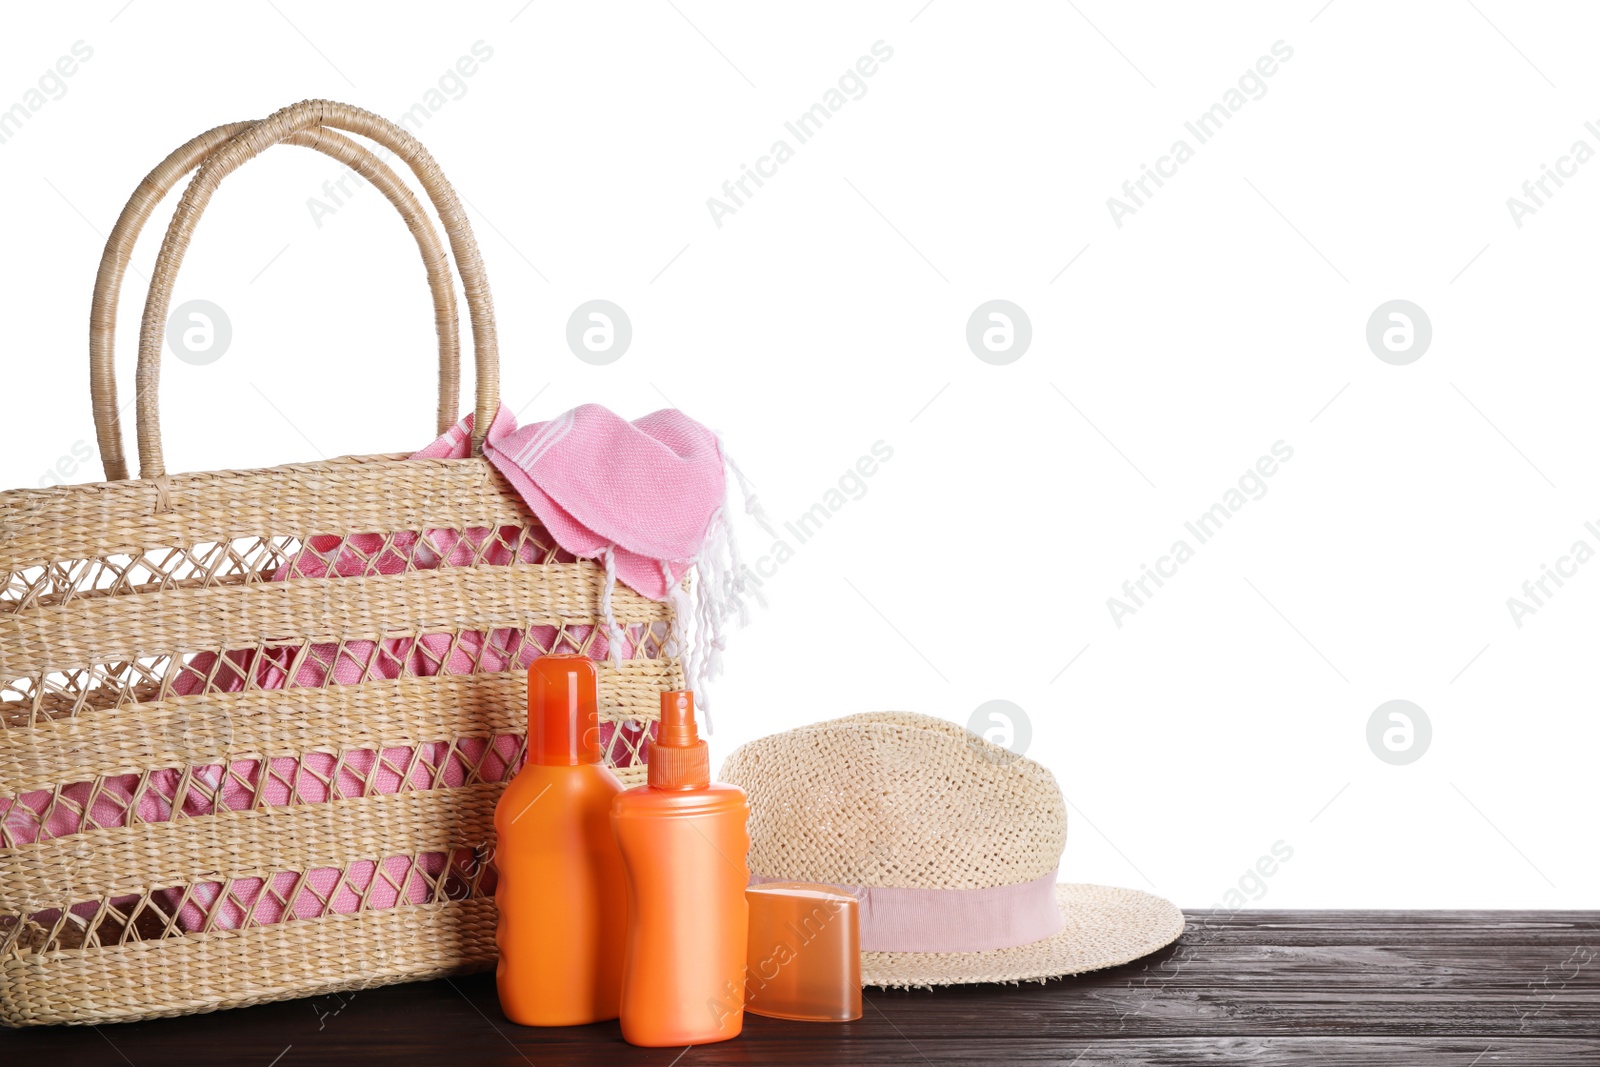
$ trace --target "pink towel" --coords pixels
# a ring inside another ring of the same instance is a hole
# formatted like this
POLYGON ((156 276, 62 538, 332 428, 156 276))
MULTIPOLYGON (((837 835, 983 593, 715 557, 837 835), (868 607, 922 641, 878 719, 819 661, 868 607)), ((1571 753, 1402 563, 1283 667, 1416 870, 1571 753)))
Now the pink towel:
MULTIPOLYGON (((484 447, 485 455, 507 478, 560 545, 580 558, 599 559, 614 550, 616 577, 646 597, 661 601, 705 547, 725 498, 724 459, 715 434, 674 409, 660 410, 630 423, 601 406, 590 404, 572 410, 552 420, 519 428, 503 405, 492 423, 484 447)), ((459 458, 467 456, 474 417, 469 416, 418 456, 438 455, 459 458)))
MULTIPOLYGON (((630 423, 599 405, 583 405, 547 422, 519 428, 502 404, 486 436, 484 454, 504 474, 559 544, 577 557, 604 561, 608 574, 653 600, 673 599, 679 615, 675 643, 702 711, 710 707, 703 686, 720 674, 725 625, 732 615, 747 622, 747 595, 763 603, 759 589, 749 585, 726 508, 725 464, 738 472, 725 455, 715 434, 672 408, 658 411, 630 423), (680 585, 689 567, 700 570, 692 600, 680 585), (687 640, 689 616, 694 617, 698 641, 687 640)), ((469 416, 418 456, 468 456, 473 417, 469 416)), ((746 510, 770 535, 773 531, 747 483, 739 477, 746 510)), ((603 607, 608 636, 619 646, 625 637, 611 616, 609 579, 603 607)))

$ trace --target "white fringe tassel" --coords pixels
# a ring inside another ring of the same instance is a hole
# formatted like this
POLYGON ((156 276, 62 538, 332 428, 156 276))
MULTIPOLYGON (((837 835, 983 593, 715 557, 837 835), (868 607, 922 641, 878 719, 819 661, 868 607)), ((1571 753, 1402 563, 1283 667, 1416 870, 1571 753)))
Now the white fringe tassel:
POLYGON ((617 580, 614 550, 614 546, 607 546, 603 554, 605 569, 605 581, 601 601, 602 617, 608 640, 609 661, 613 667, 620 666, 622 648, 625 636, 615 617, 612 602, 613 594, 617 580))
POLYGON ((740 489, 746 513, 755 521, 769 537, 778 537, 768 517, 757 499, 754 488, 737 464, 733 460, 725 445, 719 436, 718 444, 728 469, 731 470, 740 489))
MULTIPOLYGON (((666 561, 661 566, 669 603, 673 605, 675 618, 663 651, 682 661, 686 684, 695 694, 707 735, 713 733, 707 684, 721 676, 730 621, 736 620, 739 627, 749 626, 750 613, 746 598, 753 598, 763 609, 768 604, 760 589, 750 583, 725 500, 712 516, 702 551, 677 575, 666 561), (692 567, 696 571, 687 591, 682 580, 692 567)), ((608 637, 611 664, 618 666, 625 637, 613 614, 612 597, 616 582, 615 545, 604 550, 605 582, 601 602, 602 622, 608 637)), ((723 447, 722 454, 741 491, 745 510, 771 537, 776 535, 750 484, 723 447)))

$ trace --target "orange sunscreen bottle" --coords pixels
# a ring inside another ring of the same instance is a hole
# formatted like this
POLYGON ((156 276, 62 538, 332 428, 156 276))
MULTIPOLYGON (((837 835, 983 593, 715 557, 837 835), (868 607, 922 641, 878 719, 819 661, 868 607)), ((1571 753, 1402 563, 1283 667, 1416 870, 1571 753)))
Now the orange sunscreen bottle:
POLYGON ((580 1025, 618 1017, 625 931, 626 890, 620 856, 609 821, 612 802, 622 791, 621 783, 601 761, 596 666, 582 655, 551 655, 536 659, 528 674, 529 725, 526 763, 502 794, 495 811, 499 958, 496 981, 502 1010, 513 1023, 534 1026, 580 1025))
POLYGON ((748 800, 740 788, 710 781, 708 748, 697 736, 691 691, 662 692, 660 725, 648 752, 648 784, 622 792, 612 804, 612 822, 623 856, 628 888, 628 932, 621 1005, 621 1029, 631 1044, 656 1047, 711 1043, 735 1037, 742 1031, 748 918, 747 889, 748 800))

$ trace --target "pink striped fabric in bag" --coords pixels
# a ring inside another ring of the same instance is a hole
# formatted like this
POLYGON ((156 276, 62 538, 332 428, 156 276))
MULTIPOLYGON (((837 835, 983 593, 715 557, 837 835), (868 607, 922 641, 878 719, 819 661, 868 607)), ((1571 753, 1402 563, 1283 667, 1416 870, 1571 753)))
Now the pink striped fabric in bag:
MULTIPOLYGON (((560 547, 555 560, 602 559, 608 571, 603 631, 590 637, 587 627, 568 628, 565 636, 597 659, 628 658, 645 634, 618 626, 610 616, 610 582, 620 580, 647 598, 678 600, 679 630, 673 636, 692 687, 700 688, 717 672, 725 622, 758 593, 746 584, 725 507, 724 455, 714 434, 675 410, 662 410, 631 423, 596 405, 585 405, 550 421, 519 428, 503 405, 491 427, 483 452, 509 480, 560 547), (701 572, 692 595, 682 588, 685 574, 697 566, 701 572), (702 630, 692 648, 685 625, 692 617, 702 630)), ((521 738, 509 735, 428 744, 168 769, 116 776, 0 799, 0 836, 9 844, 28 844, 90 829, 209 815, 254 807, 321 803, 368 794, 459 787, 471 781, 499 781, 516 772, 521 738)), ((558 638, 554 628, 406 637, 296 649, 244 649, 194 656, 172 687, 174 695, 348 685, 377 678, 523 670, 558 638)), ((250 915, 257 924, 336 913, 424 902, 442 871, 465 888, 478 857, 465 851, 370 861, 266 879, 201 882, 162 894, 186 931, 235 929, 250 915)), ((313 536, 269 580, 349 578, 447 566, 506 566, 547 562, 547 552, 512 528, 313 536)), ((412 458, 464 458, 470 454, 471 415, 412 458)), ((618 729, 627 732, 625 751, 639 752, 644 731, 633 724, 603 724, 602 747, 609 751, 618 729)), ((770 530, 754 498, 746 491, 746 509, 770 530)))

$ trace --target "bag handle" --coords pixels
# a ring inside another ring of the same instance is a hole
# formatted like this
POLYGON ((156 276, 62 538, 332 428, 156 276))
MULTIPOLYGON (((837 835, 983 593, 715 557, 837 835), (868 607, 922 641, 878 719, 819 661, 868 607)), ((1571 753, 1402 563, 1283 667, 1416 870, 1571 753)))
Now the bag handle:
MULTIPOLYGON (((112 481, 128 478, 114 370, 114 343, 120 288, 135 245, 152 210, 184 176, 211 155, 218 146, 252 126, 249 121, 216 127, 179 147, 146 176, 124 208, 105 246, 95 286, 90 325, 90 374, 94 418, 106 479, 112 481)), ((378 188, 396 206, 418 244, 432 292, 440 351, 438 433, 445 433, 459 412, 459 327, 454 287, 447 256, 429 219, 411 190, 366 147, 330 130, 318 128, 296 133, 285 142, 317 150, 346 164, 378 188)))
POLYGON ((201 165, 178 204, 158 255, 142 320, 137 375, 137 429, 142 479, 165 477, 160 435, 158 393, 162 342, 175 279, 198 219, 221 181, 249 159, 302 131, 324 126, 362 135, 393 151, 408 163, 427 193, 444 225, 462 280, 473 331, 476 372, 476 396, 473 452, 481 454, 482 442, 498 406, 498 353, 492 301, 479 249, 458 198, 427 150, 405 130, 377 115, 352 106, 324 100, 309 100, 283 109, 227 140, 201 165))

